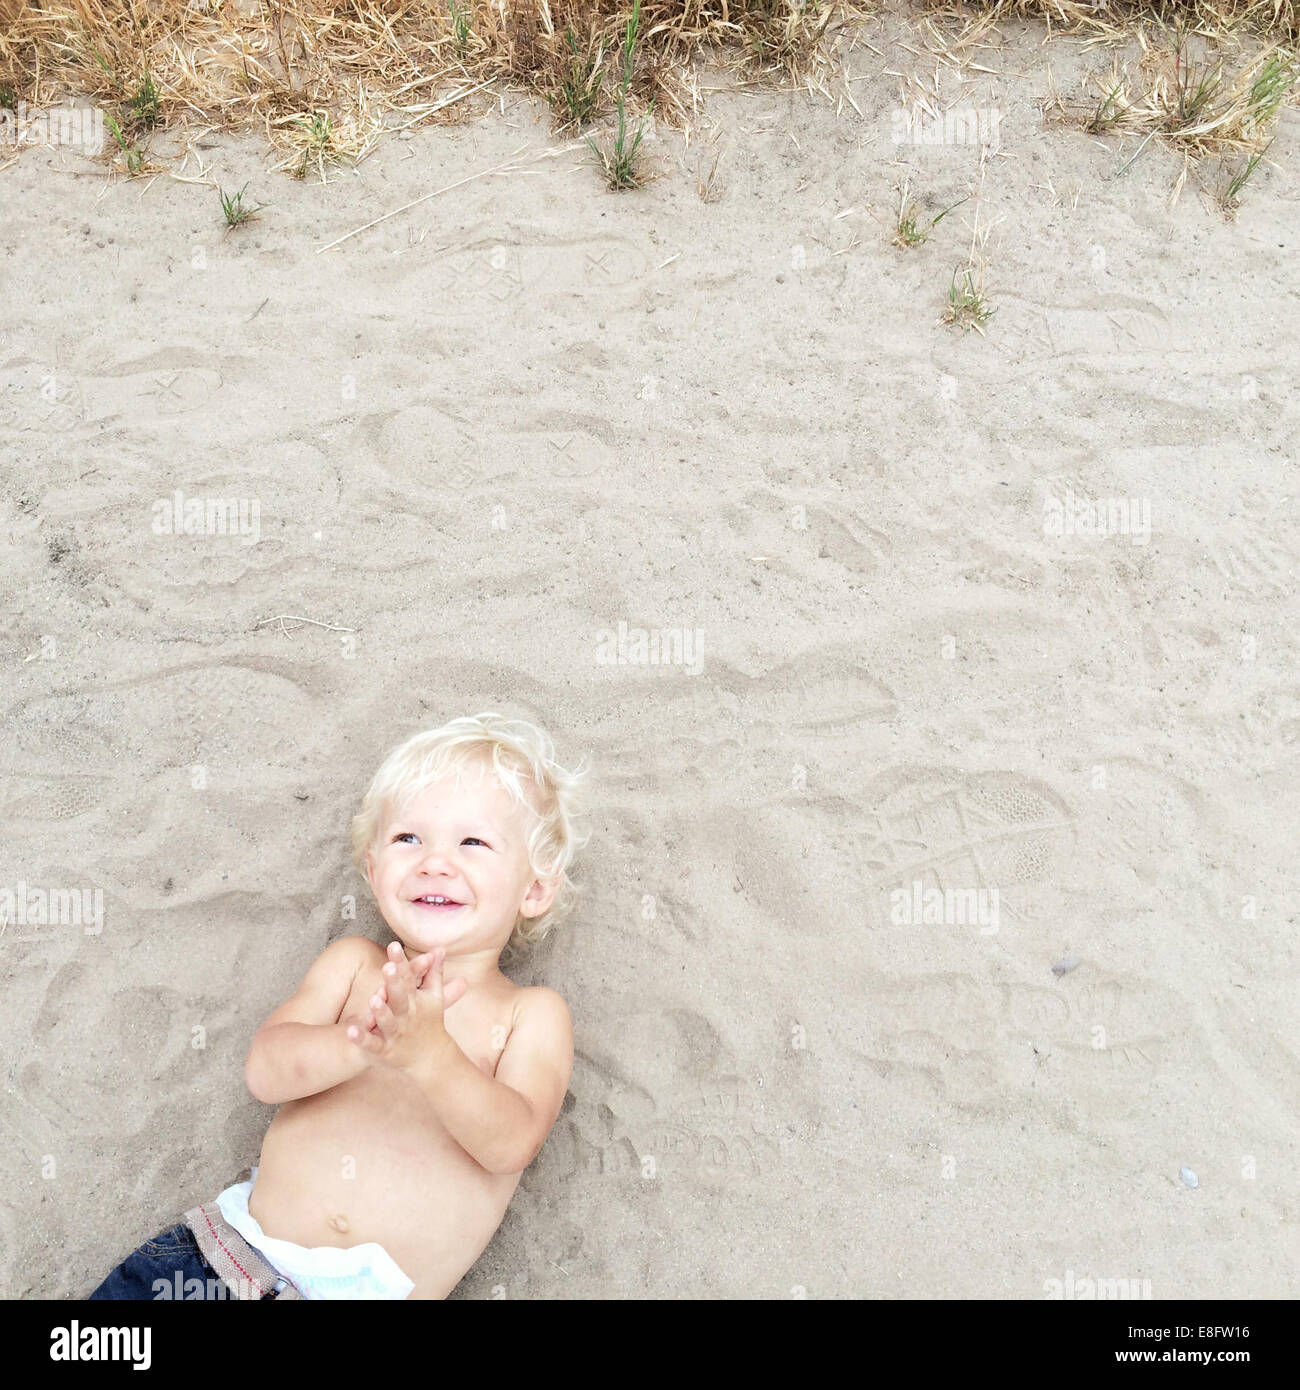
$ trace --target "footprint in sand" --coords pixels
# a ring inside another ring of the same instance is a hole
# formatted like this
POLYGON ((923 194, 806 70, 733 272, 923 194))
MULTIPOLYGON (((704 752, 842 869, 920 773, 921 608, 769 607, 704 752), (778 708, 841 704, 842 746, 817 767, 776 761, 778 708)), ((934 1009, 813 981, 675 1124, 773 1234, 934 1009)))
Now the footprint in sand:
MULTIPOLYGON (((579 267, 577 278, 583 287, 596 291, 620 288, 636 281, 645 273, 647 262, 645 256, 630 243, 616 239, 604 239, 599 241, 575 244, 565 249, 579 267)), ((557 273, 556 280, 573 282, 571 263, 568 275, 557 273)))
POLYGON ((1040 1058, 1054 1058, 1068 1077, 1084 1090, 1072 1092, 1076 1100, 1092 1086, 1101 1087, 1101 1093, 1127 1094, 1132 1081, 1152 1075, 1169 1060, 1171 1037, 1178 1031, 1190 1045, 1193 1041, 1180 1005, 1169 1005, 1155 992, 1132 988, 1115 979, 1100 978, 1090 982, 1083 971, 1065 978, 1056 988, 1014 984, 999 987, 999 1024, 1011 1037, 1030 1045, 1040 1058))
POLYGON ((16 823, 31 822, 59 822, 73 820, 104 810, 111 786, 110 779, 84 776, 34 778, 14 777, 1 784, 4 789, 0 812, 6 820, 16 823))
POLYGON ((0 414, 9 428, 24 432, 63 433, 75 428, 84 422, 88 414, 83 383, 77 378, 61 368, 27 363, 7 369, 0 377, 0 414))
POLYGON ((548 296, 556 293, 586 295, 607 293, 636 283, 644 275, 648 260, 633 244, 614 238, 600 238, 586 241, 531 244, 486 243, 442 254, 431 267, 417 273, 420 294, 427 294, 435 314, 495 316, 506 311, 524 296, 548 296))
POLYGON ((586 1127, 599 1148, 587 1161, 602 1171, 642 1173, 646 1159, 653 1158, 659 1175, 715 1186, 759 1180, 775 1161, 776 1146, 755 1127, 756 1093, 740 1074, 723 1036, 704 1014, 687 1008, 626 1015, 620 1031, 618 1058, 597 1067, 585 1094, 601 1098, 599 1131, 586 1127), (685 1090, 678 1086, 671 1095, 658 1084, 661 1066, 665 1075, 687 1077, 699 1068, 699 1058, 708 1058, 710 1070, 685 1090))
POLYGON ((835 1044, 884 1080, 912 1085, 922 1081, 947 1103, 963 1108, 980 1108, 996 1103, 999 1092, 999 1069, 988 1004, 982 988, 968 975, 930 973, 911 976, 884 975, 873 979, 870 988, 871 1007, 866 1012, 828 1018, 828 1027, 835 1044))
MULTIPOLYGON (((317 724, 314 703, 299 684, 251 662, 247 665, 217 663, 149 673, 116 684, 33 701, 25 713, 32 724, 46 724, 72 708, 91 730, 114 729, 124 757, 185 768, 200 754, 278 763, 282 756, 296 757, 303 746, 303 732, 317 724), (249 721, 249 710, 259 710, 259 718, 249 721)), ((101 778, 64 778, 59 801, 45 807, 45 820, 56 806, 78 816, 100 802, 95 788, 107 785, 101 778)), ((32 810, 39 811, 44 803, 34 799, 32 810)), ((47 793, 32 788, 33 799, 47 793)))
MULTIPOLYGON (((765 563, 781 565, 808 549, 819 561, 834 561, 857 574, 876 573, 888 560, 894 547, 885 533, 868 526, 861 516, 847 507, 826 508, 807 499, 807 494, 792 493, 786 496, 767 490, 750 491, 739 504, 726 505, 721 514, 726 526, 722 539, 734 552, 747 556, 762 553, 769 557, 765 563)), ((707 537, 711 549, 718 543, 707 537)))
POLYGON ((168 1041, 180 1037, 186 1020, 177 992, 156 985, 124 988, 110 993, 95 986, 90 966, 74 960, 61 967, 53 978, 31 1031, 37 1048, 16 1076, 16 1095, 56 1133, 84 1138, 122 1138, 125 1132, 147 1131, 155 1110, 171 1108, 159 1091, 157 1079, 164 1054, 174 1061, 182 1044, 168 1041), (76 1058, 75 1068, 60 1064, 76 1058))
POLYGON ((46 774, 94 771, 108 776, 120 770, 123 758, 121 741, 111 727, 95 725, 87 720, 84 700, 73 696, 50 696, 24 702, 7 712, 4 717, 11 741, 11 756, 16 753, 15 764, 21 762, 46 774))
POLYGON ((498 440, 497 447, 523 475, 543 480, 553 477, 565 480, 586 477, 601 471, 613 472, 613 457, 606 445, 593 435, 573 426, 574 420, 556 419, 554 426, 535 433, 507 435, 498 440))
POLYGON ((1099 299, 1096 309, 1040 305, 1014 295, 1002 295, 998 303, 998 319, 1004 331, 998 338, 999 350, 1011 359, 1032 361, 1045 357, 1110 357, 1115 354, 1171 348, 1171 339, 1165 317, 1158 307, 1137 301, 1099 299))
POLYGON ((175 370, 155 371, 134 379, 131 384, 135 391, 137 408, 142 417, 151 414, 160 417, 179 416, 201 408, 222 387, 223 379, 216 370, 187 368, 175 370))
POLYGON ((414 405, 383 416, 379 423, 377 461, 385 472, 407 483, 413 480, 425 487, 432 486, 448 494, 463 493, 483 479, 489 471, 481 443, 455 420, 432 406, 414 405))
POLYGON ((897 703, 892 691, 873 676, 856 647, 824 647, 765 673, 750 691, 741 693, 741 706, 747 721, 756 720, 791 732, 798 742, 834 740, 861 735, 868 726, 892 720, 897 716, 897 703))
MULTIPOLYGON (((923 889, 1003 892, 1047 879, 1075 838, 1075 816, 1066 803, 1047 787, 1010 771, 969 775, 952 768, 901 768, 882 777, 863 794, 868 826, 858 837, 859 867, 868 889, 868 904, 876 926, 890 925, 891 892, 920 882, 923 889)), ((1014 913, 1015 894, 1003 906, 1014 913)))
POLYGON ((432 268, 418 277, 427 287, 427 301, 433 315, 460 314, 491 314, 505 309, 524 291, 526 280, 518 248, 501 244, 484 244, 444 254, 435 261, 432 268))

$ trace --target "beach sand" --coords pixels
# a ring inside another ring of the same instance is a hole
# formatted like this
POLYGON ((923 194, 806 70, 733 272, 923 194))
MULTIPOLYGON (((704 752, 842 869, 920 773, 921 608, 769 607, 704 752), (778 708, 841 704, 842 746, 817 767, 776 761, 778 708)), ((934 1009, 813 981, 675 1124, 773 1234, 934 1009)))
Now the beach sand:
POLYGON ((29 149, 7 170, 0 397, 5 604, 1 885, 101 893, 103 922, 5 928, 2 1295, 81 1298, 134 1246, 247 1171, 273 1112, 247 1094, 241 1066, 254 1030, 337 935, 388 937, 348 859, 347 822, 383 753, 413 730, 486 709, 542 722, 568 763, 591 759, 594 809, 578 913, 513 974, 560 990, 575 1016, 577 1057, 564 1112, 459 1298, 992 1297, 1036 1300, 1066 1279, 1147 1280, 1152 1298, 1296 1297, 1297 655, 1297 113, 1290 108, 1233 224, 1188 188, 1168 206, 1180 158, 1153 142, 1122 178, 1110 177, 1137 144, 1043 124, 1035 100, 1097 61, 1027 24, 995 63, 1005 75, 939 76, 943 102, 999 111, 997 150, 968 143, 895 144, 900 69, 930 80, 903 20, 884 19, 848 59, 854 107, 760 89, 709 92, 691 140, 660 127, 647 147, 662 177, 627 194, 607 191, 585 150, 551 133, 544 105, 512 95, 468 121, 387 140, 356 169, 295 183, 255 137, 208 134, 197 152, 220 184, 265 205, 257 220, 226 234, 212 187, 122 178, 55 149, 29 149), (181 497, 243 501, 257 536, 158 534, 153 525, 181 497), (985 334, 940 323, 951 279, 988 226, 985 334), (899 922, 913 886, 978 891, 991 921, 899 922), (1129 534, 1052 533, 1048 507, 1131 502, 1129 534), (911 252, 891 245, 902 175, 932 214, 977 190, 911 252), (476 178, 321 254, 318 248, 396 207, 514 159, 516 172, 476 178), (638 662, 634 629, 669 633, 667 663, 638 662), (717 202, 695 186, 716 139, 724 150, 717 202))

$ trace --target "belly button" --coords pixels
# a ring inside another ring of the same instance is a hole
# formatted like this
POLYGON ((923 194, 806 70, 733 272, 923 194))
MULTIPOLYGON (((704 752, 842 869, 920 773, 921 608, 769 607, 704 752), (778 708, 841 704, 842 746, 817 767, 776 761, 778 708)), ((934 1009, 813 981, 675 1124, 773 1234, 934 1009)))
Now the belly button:
POLYGON ((345 1217, 341 1215, 334 1215, 330 1220, 330 1224, 338 1233, 347 1233, 349 1230, 349 1225, 345 1217))

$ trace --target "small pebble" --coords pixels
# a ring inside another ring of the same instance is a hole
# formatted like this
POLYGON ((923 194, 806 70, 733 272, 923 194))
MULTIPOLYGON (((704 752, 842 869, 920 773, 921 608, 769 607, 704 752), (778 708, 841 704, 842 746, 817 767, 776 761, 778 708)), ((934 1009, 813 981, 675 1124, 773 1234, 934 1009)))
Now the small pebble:
POLYGON ((1187 1187, 1195 1189, 1199 1186, 1198 1178, 1194 1171, 1186 1167, 1180 1168, 1180 1178, 1187 1187))
POLYGON ((1070 972, 1078 966, 1079 962, 1078 958, 1072 956, 1068 956, 1051 965, 1052 972, 1059 977, 1070 972))

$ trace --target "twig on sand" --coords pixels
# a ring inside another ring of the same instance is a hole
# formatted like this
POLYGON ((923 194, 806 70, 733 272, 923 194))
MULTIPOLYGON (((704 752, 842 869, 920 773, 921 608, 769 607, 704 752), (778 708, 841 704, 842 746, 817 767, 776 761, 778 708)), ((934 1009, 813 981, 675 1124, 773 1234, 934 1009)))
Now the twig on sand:
POLYGON ((272 623, 279 623, 281 632, 286 636, 290 635, 289 630, 283 625, 287 622, 291 622, 314 625, 331 631, 344 632, 356 632, 355 628, 334 625, 298 615, 282 614, 258 621, 254 627, 259 627, 272 623))
POLYGON ((427 194, 403 206, 393 210, 317 249, 318 254, 333 248, 345 241, 435 197, 474 180, 494 174, 515 172, 524 169, 528 163, 555 157, 580 147, 581 142, 575 142, 558 149, 544 150, 531 161, 526 160, 519 163, 512 162, 524 146, 519 147, 505 163, 463 178, 427 194))

